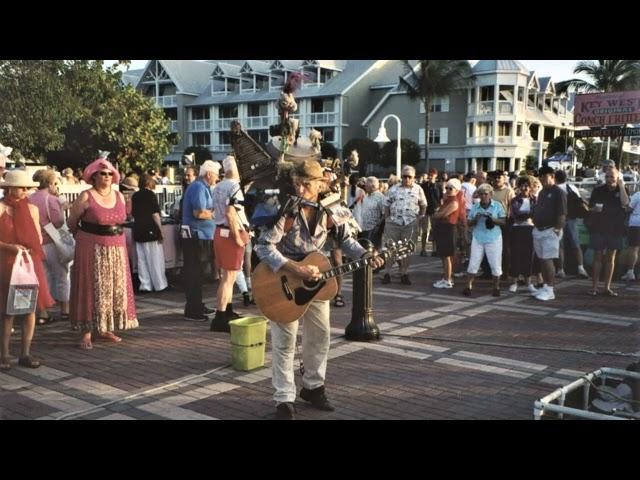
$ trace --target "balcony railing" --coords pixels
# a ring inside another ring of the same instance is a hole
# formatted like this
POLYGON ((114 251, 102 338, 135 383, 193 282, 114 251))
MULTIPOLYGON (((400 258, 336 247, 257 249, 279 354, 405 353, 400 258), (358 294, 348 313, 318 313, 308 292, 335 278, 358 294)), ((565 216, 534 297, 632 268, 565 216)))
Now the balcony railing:
POLYGON ((492 101, 483 101, 478 104, 478 115, 482 115, 493 114, 494 110, 494 102, 492 101))
POLYGON ((214 124, 214 129, 217 130, 229 130, 231 122, 240 120, 237 117, 235 118, 225 118, 217 119, 214 124))
POLYGON ((480 136, 476 137, 472 137, 468 138, 468 144, 475 145, 491 144, 494 140, 494 136, 480 136))
POLYGON ((246 117, 241 121, 243 128, 250 129, 268 128, 270 124, 270 118, 272 117, 266 116, 257 116, 253 117, 246 117))
POLYGON ((513 104, 510 102, 501 101, 500 103, 499 101, 499 113, 502 114, 512 114, 513 112, 513 104))
POLYGON ((316 113, 306 114, 306 125, 315 125, 328 124, 333 125, 336 121, 336 112, 320 112, 316 113))
POLYGON ((497 143, 503 144, 507 144, 512 143, 512 137, 510 136, 498 136, 497 139, 497 143))
POLYGON ((232 146, 229 144, 220 144, 216 145, 210 146, 211 150, 215 152, 228 152, 232 150, 232 146))
POLYGON ((319 87, 324 85, 323 83, 319 82, 312 82, 308 83, 303 81, 302 88, 306 88, 319 87))
POLYGON ((167 96, 163 96, 153 97, 151 98, 155 98, 156 104, 158 106, 162 108, 176 107, 177 105, 177 96, 175 95, 171 95, 167 96))
POLYGON ((199 119, 197 120, 193 120, 189 121, 189 130, 192 131, 210 131, 211 129, 211 120, 209 119, 199 119))

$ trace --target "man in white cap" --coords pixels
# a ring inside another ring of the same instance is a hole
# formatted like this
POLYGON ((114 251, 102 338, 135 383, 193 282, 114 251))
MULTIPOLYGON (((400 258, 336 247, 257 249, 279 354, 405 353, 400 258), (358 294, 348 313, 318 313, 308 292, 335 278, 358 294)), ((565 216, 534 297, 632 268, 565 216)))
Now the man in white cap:
MULTIPOLYGON (((402 170, 402 182, 391 187, 387 195, 385 210, 386 224, 385 222, 384 239, 385 243, 389 240, 397 241, 410 240, 417 242, 418 231, 420 227, 420 223, 424 218, 427 206, 427 201, 423 189, 415 183, 415 168, 405 165, 402 170)), ((408 275, 409 257, 400 260, 401 283, 405 285, 412 285, 408 275)), ((391 282, 390 273, 393 262, 387 262, 386 272, 381 283, 386 284, 391 282)))
POLYGON ((182 224, 183 250, 183 258, 184 262, 183 279, 186 301, 184 316, 186 320, 201 321, 206 321, 208 315, 212 315, 216 311, 205 306, 202 300, 202 293, 203 273, 200 261, 202 251, 211 252, 215 227, 213 216, 213 201, 211 187, 217 183, 221 167, 220 163, 207 159, 200 167, 198 179, 191 184, 184 195, 182 224))

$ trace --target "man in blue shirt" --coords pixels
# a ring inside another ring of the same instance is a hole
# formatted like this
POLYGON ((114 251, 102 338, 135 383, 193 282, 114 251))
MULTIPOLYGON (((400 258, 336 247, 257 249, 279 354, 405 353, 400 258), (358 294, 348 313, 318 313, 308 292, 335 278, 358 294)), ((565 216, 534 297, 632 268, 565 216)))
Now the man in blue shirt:
POLYGON ((183 251, 183 282, 185 290, 186 303, 184 313, 185 320, 206 321, 208 316, 216 311, 207 307, 202 303, 202 294, 203 272, 200 260, 202 251, 211 252, 215 225, 213 218, 213 202, 211 188, 217 183, 221 166, 218 162, 206 160, 201 167, 198 179, 191 184, 184 194, 182 223, 183 251))

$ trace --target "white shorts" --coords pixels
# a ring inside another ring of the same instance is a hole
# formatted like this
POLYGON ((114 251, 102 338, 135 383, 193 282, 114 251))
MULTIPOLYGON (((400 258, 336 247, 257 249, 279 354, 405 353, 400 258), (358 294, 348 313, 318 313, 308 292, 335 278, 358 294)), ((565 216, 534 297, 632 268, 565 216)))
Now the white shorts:
POLYGON ((559 258, 559 247, 563 232, 561 230, 559 235, 555 233, 553 228, 549 228, 541 231, 534 227, 532 234, 533 238, 533 244, 534 250, 539 259, 544 260, 559 258))
POLYGON ((480 243, 474 238, 472 239, 471 246, 469 263, 467 272, 474 275, 478 273, 479 268, 484 256, 486 254, 493 276, 498 277, 502 275, 502 261, 503 241, 501 235, 497 240, 487 243, 480 243))

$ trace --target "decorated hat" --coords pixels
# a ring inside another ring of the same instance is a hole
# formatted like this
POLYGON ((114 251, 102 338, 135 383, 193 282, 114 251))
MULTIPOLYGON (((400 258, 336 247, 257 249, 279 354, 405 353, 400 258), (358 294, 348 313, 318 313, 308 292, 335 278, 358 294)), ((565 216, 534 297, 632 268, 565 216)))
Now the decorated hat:
POLYGON ((116 168, 109 161, 104 158, 98 158, 86 167, 83 172, 83 180, 88 183, 91 183, 92 178, 95 173, 103 170, 107 169, 113 172, 113 184, 120 184, 120 175, 116 168))

